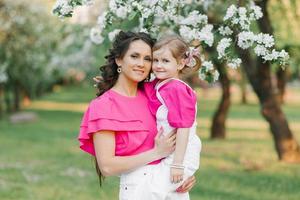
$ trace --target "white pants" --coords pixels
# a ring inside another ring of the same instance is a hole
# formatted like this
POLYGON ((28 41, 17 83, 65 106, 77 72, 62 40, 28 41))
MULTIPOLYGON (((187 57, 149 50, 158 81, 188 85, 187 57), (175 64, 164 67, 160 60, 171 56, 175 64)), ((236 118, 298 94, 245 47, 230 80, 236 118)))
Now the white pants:
MULTIPOLYGON (((119 200, 189 200, 189 193, 178 193, 175 191, 183 182, 183 181, 179 183, 175 184, 171 184, 169 179, 170 175, 170 168, 166 166, 166 162, 165 164, 164 159, 161 163, 154 165, 147 165, 139 168, 131 172, 121 175, 120 179, 120 183, 119 200)), ((185 175, 184 180, 189 176, 185 175)))
POLYGON ((141 167, 131 172, 125 173, 121 175, 120 180, 119 200, 139 200, 143 199, 140 196, 139 190, 140 192, 144 186, 145 188, 147 184, 151 179, 153 175, 153 170, 156 165, 147 165, 142 167, 141 167))

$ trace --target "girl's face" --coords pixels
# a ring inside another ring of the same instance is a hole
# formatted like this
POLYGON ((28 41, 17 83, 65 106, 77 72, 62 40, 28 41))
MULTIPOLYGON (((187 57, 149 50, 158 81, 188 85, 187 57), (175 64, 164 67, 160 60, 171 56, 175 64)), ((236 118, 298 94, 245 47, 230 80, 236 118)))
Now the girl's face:
POLYGON ((130 81, 136 82, 140 82, 147 78, 149 74, 151 69, 152 59, 152 52, 151 48, 148 44, 141 40, 136 40, 132 42, 131 42, 128 49, 123 58, 120 58, 116 59, 116 61, 117 65, 121 67, 122 72, 120 73, 119 78, 124 78, 130 81))
POLYGON ((162 80, 170 78, 178 78, 179 72, 184 66, 182 63, 178 63, 176 59, 177 58, 174 58, 169 48, 165 47, 163 47, 153 52, 153 63, 152 68, 153 72, 158 79, 162 80))

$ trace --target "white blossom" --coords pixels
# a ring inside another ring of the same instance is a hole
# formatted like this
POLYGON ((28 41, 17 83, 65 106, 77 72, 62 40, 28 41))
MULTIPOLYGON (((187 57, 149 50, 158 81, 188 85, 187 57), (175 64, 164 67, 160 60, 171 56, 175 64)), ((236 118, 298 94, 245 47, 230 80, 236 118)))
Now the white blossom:
POLYGON ((218 29, 220 34, 224 36, 227 36, 232 34, 234 32, 227 26, 222 26, 218 29))
POLYGON ((205 80, 206 76, 206 74, 205 73, 201 73, 200 71, 199 76, 199 77, 201 80, 205 80))
POLYGON ((194 31, 194 39, 198 39, 200 41, 204 41, 208 46, 212 46, 214 41, 214 36, 212 32, 213 28, 214 27, 210 24, 205 25, 203 28, 202 28, 200 32, 199 31, 198 34, 196 30, 192 30, 194 31))
POLYGON ((112 12, 116 12, 117 8, 118 8, 117 4, 115 0, 110 0, 109 3, 109 8, 112 12))
POLYGON ((253 20, 257 20, 261 18, 262 17, 263 17, 262 9, 258 6, 254 5, 250 6, 250 8, 252 12, 250 15, 250 19, 253 20))
POLYGON ((239 7, 238 10, 239 17, 243 17, 242 18, 246 17, 247 11, 248 10, 244 7, 239 7))
POLYGON ((218 57, 218 59, 220 59, 226 56, 226 53, 225 52, 227 48, 231 45, 232 39, 230 38, 224 38, 218 43, 217 47, 218 57))
MULTIPOLYGON (((164 34, 169 31, 179 31, 180 36, 188 42, 198 41, 202 46, 204 43, 209 46, 213 46, 214 38, 213 25, 209 24, 207 15, 198 10, 189 10, 194 8, 187 4, 193 5, 196 1, 188 0, 133 0, 110 0, 108 11, 99 16, 96 27, 91 30, 90 35, 92 41, 98 44, 104 42, 104 37, 101 32, 107 32, 107 28, 111 26, 113 21, 122 22, 134 11, 140 23, 132 30, 148 33, 155 37, 159 34, 164 34)), ((278 51, 274 50, 275 41, 272 35, 261 33, 254 33, 250 30, 251 22, 258 19, 263 16, 262 9, 252 1, 244 7, 233 5, 229 6, 223 19, 223 23, 218 30, 222 37, 217 46, 218 59, 226 59, 228 67, 235 69, 241 64, 241 58, 233 58, 227 53, 229 48, 234 45, 244 49, 253 48, 256 55, 267 61, 279 61, 281 65, 288 61, 289 55, 284 50, 278 51), (234 36, 236 36, 237 43, 232 42, 234 36)), ((57 0, 55 7, 56 9, 55 13, 61 16, 70 16, 74 8, 82 3, 89 4, 93 0, 57 0)), ((214 69, 211 61, 203 60, 203 68, 199 72, 200 78, 204 80, 218 79, 219 75, 218 71, 214 69)), ((108 33, 108 38, 112 41, 120 30, 116 29, 108 33)), ((214 0, 200 0, 199 3, 203 5, 210 5, 214 0)))
POLYGON ((142 28, 138 31, 140 32, 147 33, 148 35, 149 31, 145 28, 142 28))
POLYGON ((265 47, 270 48, 268 47, 273 47, 275 43, 273 36, 272 36, 268 34, 265 34, 261 33, 255 36, 257 37, 255 39, 258 44, 264 44, 265 47))
POLYGON ((233 17, 238 11, 238 10, 235 5, 232 5, 227 9, 226 14, 223 19, 225 21, 233 17))
POLYGON ((227 62, 228 67, 232 68, 233 69, 237 69, 240 65, 242 62, 240 58, 235 58, 237 59, 232 59, 228 64, 227 62))
POLYGON ((279 57, 286 59, 289 59, 289 55, 285 50, 281 50, 279 54, 279 57))
POLYGON ((206 15, 203 15, 198 12, 200 11, 195 11, 197 10, 193 11, 187 16, 188 17, 183 18, 180 20, 180 24, 185 25, 190 25, 196 27, 198 23, 199 24, 207 24, 208 18, 206 15))
POLYGON ((105 13, 101 13, 103 14, 101 15, 97 18, 97 24, 100 30, 102 31, 106 26, 106 20, 107 12, 103 12, 105 13))
POLYGON ((179 32, 182 37, 189 42, 196 38, 196 36, 197 32, 189 27, 184 25, 180 27, 179 32))
POLYGON ((119 29, 116 29, 114 30, 108 34, 108 37, 110 41, 113 41, 118 33, 122 30, 119 29))
POLYGON ((266 55, 267 51, 267 49, 262 45, 257 45, 254 49, 255 54, 258 56, 262 56, 266 55))
POLYGON ((238 34, 238 46, 243 49, 246 49, 252 46, 255 40, 255 36, 253 32, 249 32, 243 31, 238 34))
POLYGON ((159 0, 144 0, 142 1, 143 5, 150 7, 152 7, 157 4, 159 0))
POLYGON ((123 7, 120 7, 116 9, 116 13, 115 13, 119 18, 124 19, 127 17, 128 11, 126 7, 125 6, 121 6, 123 7))
POLYGON ((220 75, 218 71, 216 70, 215 69, 213 76, 213 80, 214 82, 218 80, 219 79, 219 75, 220 75))
POLYGON ((62 15, 66 15, 70 13, 71 11, 72 13, 73 7, 69 5, 64 5, 60 8, 62 9, 60 10, 62 15))
POLYGON ((210 61, 204 61, 202 64, 203 67, 205 67, 205 71, 207 72, 214 69, 213 67, 213 63, 210 61))
POLYGON ((144 8, 142 12, 142 18, 147 19, 152 13, 153 15, 153 11, 152 10, 148 8, 144 8))
POLYGON ((104 40, 103 36, 101 35, 102 31, 103 30, 101 30, 97 27, 95 27, 91 29, 90 34, 90 38, 93 42, 97 44, 101 44, 104 40))

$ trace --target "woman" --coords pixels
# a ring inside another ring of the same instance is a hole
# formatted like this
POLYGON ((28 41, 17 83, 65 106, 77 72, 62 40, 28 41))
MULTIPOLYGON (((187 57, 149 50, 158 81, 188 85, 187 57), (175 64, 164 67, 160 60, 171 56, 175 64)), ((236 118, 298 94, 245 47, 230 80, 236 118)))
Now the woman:
MULTIPOLYGON (((174 151, 175 139, 175 133, 170 133, 166 136, 160 136, 160 133, 157 134, 155 119, 148 109, 148 101, 143 90, 143 81, 149 77, 152 61, 152 48, 154 41, 147 34, 143 33, 121 32, 116 37, 107 59, 107 64, 101 67, 102 74, 102 78, 98 85, 99 93, 97 98, 92 100, 88 108, 83 117, 79 136, 80 146, 83 150, 95 156, 97 171, 100 177, 107 176, 121 175, 120 182, 120 199, 135 199, 135 191, 138 185, 151 177, 151 171, 160 160, 174 151)), ((191 189, 195 183, 195 178, 191 176, 176 192, 185 192, 191 189)))

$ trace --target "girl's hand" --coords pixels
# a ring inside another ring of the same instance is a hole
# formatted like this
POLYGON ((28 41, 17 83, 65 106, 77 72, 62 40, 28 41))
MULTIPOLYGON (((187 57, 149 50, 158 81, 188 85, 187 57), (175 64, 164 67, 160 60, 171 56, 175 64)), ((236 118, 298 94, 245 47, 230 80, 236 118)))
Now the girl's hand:
POLYGON ((103 80, 102 76, 95 76, 94 78, 93 76, 93 80, 97 83, 98 83, 103 80))
POLYGON ((155 138, 155 145, 154 149, 157 154, 158 154, 160 158, 163 158, 169 155, 173 152, 174 152, 175 148, 176 138, 175 130, 171 132, 164 136, 162 135, 163 131, 162 127, 158 132, 156 137, 155 138))
POLYGON ((184 193, 189 191, 193 188, 196 183, 196 179, 195 176, 192 176, 190 177, 186 180, 185 180, 181 186, 176 189, 176 192, 180 193, 184 193))
POLYGON ((170 170, 170 179, 171 183, 175 183, 173 184, 181 182, 183 179, 184 169, 180 169, 174 168, 171 167, 170 170))
POLYGON ((93 77, 93 79, 96 83, 95 82, 94 87, 97 87, 97 84, 103 80, 102 76, 97 76, 93 77))

